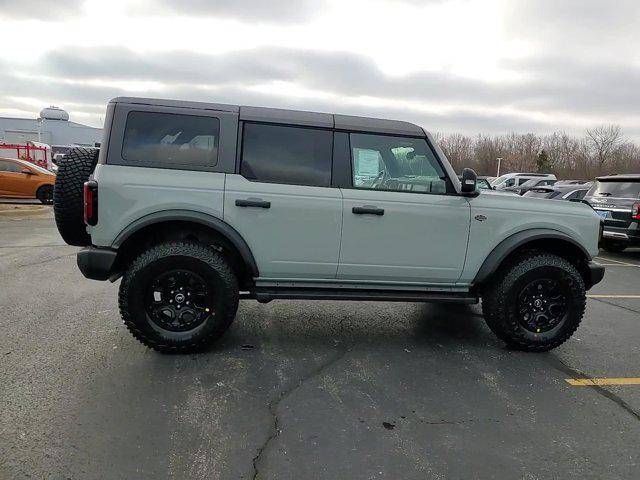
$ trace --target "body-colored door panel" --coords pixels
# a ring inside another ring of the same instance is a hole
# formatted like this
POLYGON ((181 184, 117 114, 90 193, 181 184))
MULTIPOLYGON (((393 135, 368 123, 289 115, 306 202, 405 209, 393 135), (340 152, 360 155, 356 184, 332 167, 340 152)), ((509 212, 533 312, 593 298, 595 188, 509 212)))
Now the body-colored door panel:
POLYGON ((470 210, 468 201, 463 197, 452 195, 442 195, 354 189, 343 189, 344 200, 342 244, 338 274, 338 279, 350 279, 436 283, 455 283, 461 275, 464 264, 469 232, 470 210), (372 207, 384 210, 383 214, 355 214, 353 208, 372 207))
POLYGON ((227 175, 225 188, 224 211, 224 220, 237 230, 247 242, 257 262, 261 278, 287 278, 330 279, 335 278, 340 247, 342 216, 342 197, 339 189, 335 188, 257 182, 248 180, 240 175, 227 175))

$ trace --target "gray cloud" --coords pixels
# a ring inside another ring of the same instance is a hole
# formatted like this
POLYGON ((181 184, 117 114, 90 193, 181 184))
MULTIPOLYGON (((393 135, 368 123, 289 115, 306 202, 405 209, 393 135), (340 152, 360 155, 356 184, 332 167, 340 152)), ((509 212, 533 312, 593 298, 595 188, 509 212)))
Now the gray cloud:
MULTIPOLYGON (((163 88, 142 95, 342 112, 413 120, 435 130, 495 133, 514 130, 543 132, 558 129, 576 131, 578 122, 567 122, 565 117, 590 118, 596 123, 617 123, 620 118, 637 116, 640 109, 640 65, 631 59, 640 46, 636 29, 640 21, 640 1, 618 0, 614 8, 595 0, 509 0, 504 24, 507 37, 534 44, 533 56, 518 60, 503 61, 502 68, 520 75, 522 79, 516 82, 489 82, 459 77, 443 72, 424 72, 397 77, 385 75, 370 58, 349 53, 270 48, 237 51, 222 55, 207 55, 181 51, 139 54, 124 48, 73 48, 46 53, 31 68, 0 64, 0 106, 33 109, 8 97, 33 97, 45 99, 47 103, 76 104, 86 113, 98 114, 112 96, 135 94, 122 88, 89 85, 88 80, 158 82, 163 88), (367 107, 332 99, 304 99, 251 92, 250 87, 275 81, 289 82, 307 89, 334 94, 340 98, 367 96, 406 103, 416 102, 447 107, 447 114, 427 115, 418 109, 367 107), (556 124, 542 123, 527 117, 527 112, 552 114, 561 112, 563 121, 556 124), (515 114, 493 114, 498 108, 515 114), (20 74, 31 75, 27 81, 20 74), (65 79, 77 81, 72 86, 65 79)), ((173 14, 235 18, 252 22, 265 21, 285 25, 309 19, 322 9, 322 5, 310 0, 291 2, 286 0, 237 2, 232 0, 171 2, 167 0, 149 0, 154 15, 173 14)), ((27 18, 51 4, 43 0, 0 1, 0 14, 27 18)), ((81 1, 63 0, 55 3, 57 15, 73 15, 81 10, 81 1)), ((421 0, 388 0, 393 2, 423 5, 421 0)), ((640 135, 640 127, 631 131, 626 127, 627 133, 640 135)), ((447 0, 424 0, 430 2, 443 2, 447 0)))
POLYGON ((78 15, 80 12, 83 0, 58 0, 54 1, 50 0, 0 0, 0 18, 4 17, 8 18, 27 19, 37 17, 42 20, 48 20, 61 18, 78 15), (38 17, 43 14, 45 17, 38 17))
POLYGON ((221 18, 237 18, 261 22, 273 22, 277 23, 307 20, 324 8, 324 2, 320 0, 209 0, 159 0, 157 4, 159 8, 163 8, 180 15, 213 16, 221 18))
POLYGON ((523 75, 526 79, 515 83, 500 85, 462 78, 439 72, 426 72, 399 77, 390 77, 381 72, 371 60, 355 54, 277 49, 250 50, 221 55, 205 55, 186 52, 174 52, 140 55, 121 48, 66 50, 48 55, 39 66, 40 71, 63 78, 153 81, 169 84, 196 85, 224 86, 229 85, 251 86, 272 81, 287 81, 312 89, 347 96, 368 96, 443 104, 485 105, 538 110, 596 114, 612 116, 620 114, 632 114, 640 110, 640 97, 637 93, 637 86, 640 82, 640 68, 629 65, 614 63, 606 65, 552 57, 539 57, 505 63, 504 67, 523 75))

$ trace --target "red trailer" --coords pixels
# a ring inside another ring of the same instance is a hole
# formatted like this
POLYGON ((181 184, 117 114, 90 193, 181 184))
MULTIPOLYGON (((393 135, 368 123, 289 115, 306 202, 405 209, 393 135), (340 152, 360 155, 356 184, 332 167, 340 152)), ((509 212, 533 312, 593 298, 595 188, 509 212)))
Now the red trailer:
POLYGON ((51 147, 45 144, 30 141, 23 145, 19 144, 0 143, 0 157, 20 159, 33 163, 50 171, 52 166, 51 157, 51 147))

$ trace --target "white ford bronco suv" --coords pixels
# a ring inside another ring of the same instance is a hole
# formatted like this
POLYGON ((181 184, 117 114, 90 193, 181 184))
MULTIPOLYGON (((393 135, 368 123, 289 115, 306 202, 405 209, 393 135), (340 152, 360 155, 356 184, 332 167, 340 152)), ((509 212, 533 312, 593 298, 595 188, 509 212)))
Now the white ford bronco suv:
POLYGON ((54 194, 55 221, 62 236, 70 245, 85 246, 77 255, 78 267, 87 278, 114 281, 121 277, 118 302, 125 325, 142 344, 167 353, 197 351, 221 336, 235 318, 239 299, 254 299, 263 302, 280 299, 446 302, 477 303, 481 297, 485 320, 495 334, 513 348, 531 351, 550 350, 567 340, 578 327, 585 309, 585 291, 601 280, 605 269, 591 260, 599 252, 600 217, 587 205, 478 192, 475 172, 466 168, 460 180, 428 132, 411 123, 340 115, 194 102, 119 97, 109 102, 101 151, 73 149, 60 164, 54 194))

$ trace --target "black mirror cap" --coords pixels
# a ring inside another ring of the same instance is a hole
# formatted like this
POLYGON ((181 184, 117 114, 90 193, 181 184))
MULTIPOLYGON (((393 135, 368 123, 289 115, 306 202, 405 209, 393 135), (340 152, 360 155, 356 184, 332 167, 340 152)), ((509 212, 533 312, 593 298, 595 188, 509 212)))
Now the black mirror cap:
POLYGON ((30 170, 28 169, 25 169, 21 170, 22 175, 23 174, 30 175, 34 175, 34 173, 30 170))
POLYGON ((462 173, 461 188, 461 192, 463 196, 469 196, 476 197, 479 193, 477 186, 477 175, 474 170, 469 168, 465 168, 462 173))

